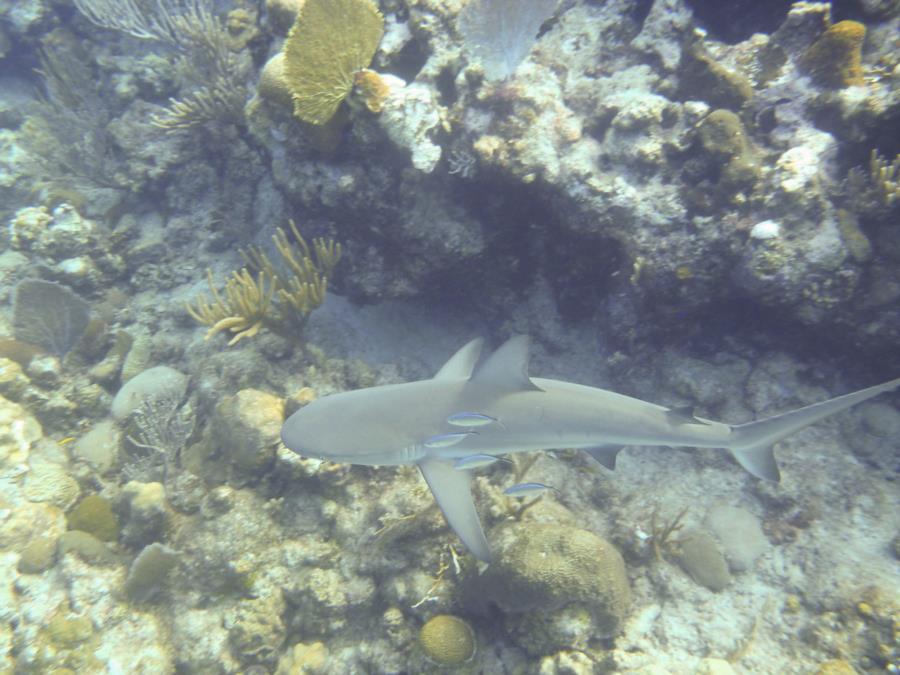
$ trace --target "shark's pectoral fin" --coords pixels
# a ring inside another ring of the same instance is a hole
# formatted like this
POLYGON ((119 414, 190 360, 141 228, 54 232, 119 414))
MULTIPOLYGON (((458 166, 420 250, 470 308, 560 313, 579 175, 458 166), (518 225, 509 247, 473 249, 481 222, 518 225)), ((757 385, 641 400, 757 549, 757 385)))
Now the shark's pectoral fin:
POLYGON ((605 445, 592 448, 585 448, 584 451, 590 455, 594 459, 605 467, 611 470, 615 469, 616 458, 618 453, 625 446, 621 445, 605 445))
POLYGON ((491 559, 490 550, 486 539, 472 498, 470 485, 471 477, 469 473, 455 469, 453 463, 432 458, 426 458, 417 463, 448 523, 475 557, 489 563, 491 559))

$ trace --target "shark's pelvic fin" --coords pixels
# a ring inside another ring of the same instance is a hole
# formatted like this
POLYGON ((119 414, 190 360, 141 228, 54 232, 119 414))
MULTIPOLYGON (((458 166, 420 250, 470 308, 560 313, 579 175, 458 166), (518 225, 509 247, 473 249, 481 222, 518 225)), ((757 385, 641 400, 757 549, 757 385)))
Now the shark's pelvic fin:
POLYGON ((468 379, 472 374, 474 367, 478 360, 482 349, 483 342, 483 338, 476 338, 459 349, 440 369, 435 375, 433 379, 468 379))
POLYGON ((486 361, 480 366, 472 377, 472 381, 484 384, 510 392, 534 390, 540 391, 539 387, 532 382, 528 375, 529 353, 530 341, 528 335, 518 335, 509 339, 490 355, 486 361))
POLYGON ((475 557, 486 562, 491 562, 490 550, 474 505, 470 487, 471 477, 469 472, 456 469, 453 462, 430 458, 426 458, 417 463, 447 521, 451 527, 475 557))
POLYGON ((844 410, 875 396, 900 387, 900 378, 888 382, 765 419, 732 427, 732 441, 727 446, 739 464, 756 477, 777 482, 780 476, 771 446, 778 441, 789 435, 826 417, 844 410))
POLYGON ((585 448, 584 451, 590 455, 595 460, 608 469, 614 470, 615 468, 617 454, 623 449, 624 445, 605 445, 592 448, 585 448))

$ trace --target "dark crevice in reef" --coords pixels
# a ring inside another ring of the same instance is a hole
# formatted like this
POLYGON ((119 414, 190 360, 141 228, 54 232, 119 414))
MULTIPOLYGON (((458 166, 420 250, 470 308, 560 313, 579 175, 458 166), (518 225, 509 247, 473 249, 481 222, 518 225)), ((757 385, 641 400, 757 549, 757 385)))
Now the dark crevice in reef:
POLYGON ((693 12, 697 23, 709 32, 711 37, 730 44, 734 44, 745 40, 755 33, 771 34, 783 21, 792 4, 792 0, 731 0, 725 3, 720 0, 686 0, 686 3, 693 12))

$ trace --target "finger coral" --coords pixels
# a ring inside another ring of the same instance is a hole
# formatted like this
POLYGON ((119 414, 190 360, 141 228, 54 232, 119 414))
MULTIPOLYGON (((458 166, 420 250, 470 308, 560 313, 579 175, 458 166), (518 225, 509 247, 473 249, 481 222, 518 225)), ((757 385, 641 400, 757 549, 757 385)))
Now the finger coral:
POLYGON ((331 119, 344 99, 352 89, 356 72, 368 66, 383 35, 383 17, 372 0, 305 0, 284 45, 285 63, 285 74, 292 92, 295 116, 308 123, 323 125, 331 119))

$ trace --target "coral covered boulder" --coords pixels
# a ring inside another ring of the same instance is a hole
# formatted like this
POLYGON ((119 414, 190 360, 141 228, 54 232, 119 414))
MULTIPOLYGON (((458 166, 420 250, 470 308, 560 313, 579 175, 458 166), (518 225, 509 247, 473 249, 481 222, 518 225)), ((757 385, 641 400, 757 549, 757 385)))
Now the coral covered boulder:
POLYGON ((545 653, 574 643, 583 649, 593 637, 612 636, 619 632, 631 604, 631 593, 622 557, 616 548, 595 533, 575 527, 533 523, 510 523, 499 526, 491 536, 495 561, 474 583, 477 594, 507 613, 507 627, 522 645, 536 653, 545 653))

